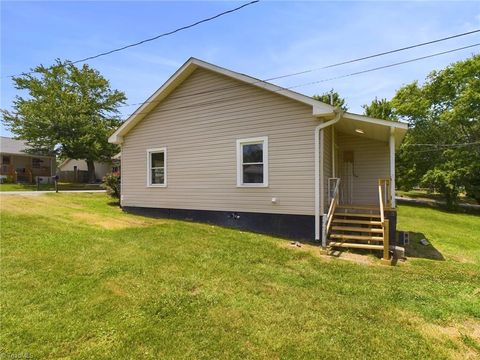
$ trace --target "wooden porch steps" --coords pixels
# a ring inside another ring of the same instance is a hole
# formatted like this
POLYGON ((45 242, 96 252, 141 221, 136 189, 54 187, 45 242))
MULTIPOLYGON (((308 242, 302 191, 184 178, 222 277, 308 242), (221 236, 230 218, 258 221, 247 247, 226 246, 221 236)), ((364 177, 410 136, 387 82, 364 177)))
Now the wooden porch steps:
POLYGON ((337 218, 332 220, 333 223, 346 224, 351 224, 370 225, 376 225, 380 226, 381 225, 381 221, 364 220, 346 219, 339 219, 337 218))
POLYGON ((330 228, 333 230, 340 230, 352 232, 357 232, 376 233, 382 233, 383 235, 383 230, 380 228, 376 228, 368 226, 369 227, 363 227, 343 226, 335 226, 335 225, 330 228))
POLYGON ((378 214, 359 213, 354 213, 340 212, 336 212, 334 216, 335 216, 334 220, 340 216, 347 217, 356 217, 369 218, 373 218, 380 219, 380 215, 378 214))
POLYGON ((349 248, 356 249, 383 250, 384 235, 384 231, 382 226, 380 210, 379 206, 363 205, 338 205, 335 209, 329 230, 328 237, 330 248, 349 248))
POLYGON ((332 234, 331 233, 330 238, 334 239, 351 240, 356 241, 354 240, 373 241, 378 241, 383 242, 383 236, 378 236, 360 235, 340 234, 332 234))
POLYGON ((380 211, 380 207, 375 205, 338 205, 337 204, 336 209, 355 210, 371 210, 380 211))
POLYGON ((382 245, 360 244, 356 243, 334 242, 330 242, 329 246, 333 247, 348 248, 367 249, 372 250, 383 250, 383 245, 382 245))

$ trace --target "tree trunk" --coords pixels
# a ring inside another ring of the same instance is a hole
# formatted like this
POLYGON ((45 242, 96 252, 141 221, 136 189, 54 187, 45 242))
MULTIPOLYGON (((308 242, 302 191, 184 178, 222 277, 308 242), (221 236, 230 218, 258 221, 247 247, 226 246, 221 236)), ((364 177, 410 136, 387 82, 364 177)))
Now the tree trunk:
POLYGON ((95 183, 96 181, 95 172, 95 168, 94 161, 90 160, 87 160, 86 163, 87 163, 88 175, 88 182, 91 183, 95 183))

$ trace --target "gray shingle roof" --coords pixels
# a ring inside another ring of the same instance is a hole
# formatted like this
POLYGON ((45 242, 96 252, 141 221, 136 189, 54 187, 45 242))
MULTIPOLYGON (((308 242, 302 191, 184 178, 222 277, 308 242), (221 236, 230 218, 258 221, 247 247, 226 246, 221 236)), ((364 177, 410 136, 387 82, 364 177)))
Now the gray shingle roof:
POLYGON ((15 154, 25 154, 25 150, 29 148, 26 142, 27 141, 19 140, 1 136, 0 141, 0 152, 4 153, 15 154))

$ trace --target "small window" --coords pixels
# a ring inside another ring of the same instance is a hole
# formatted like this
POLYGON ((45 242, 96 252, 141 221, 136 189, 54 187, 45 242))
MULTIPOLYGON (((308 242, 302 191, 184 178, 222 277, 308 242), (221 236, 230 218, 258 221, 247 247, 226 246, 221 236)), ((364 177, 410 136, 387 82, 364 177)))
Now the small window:
POLYGON ((32 168, 36 168, 37 169, 42 167, 43 165, 43 160, 39 158, 32 158, 32 168))
POLYGON ((166 166, 167 162, 166 155, 166 148, 162 148, 160 149, 153 149, 147 150, 148 177, 148 181, 147 185, 151 187, 166 187, 166 166))
POLYGON ((260 138, 242 139, 237 141, 237 186, 242 187, 268 187, 268 137, 258 137, 260 138))
POLYGON ((5 165, 9 165, 11 164, 11 160, 10 156, 7 156, 3 155, 2 158, 2 164, 5 165))

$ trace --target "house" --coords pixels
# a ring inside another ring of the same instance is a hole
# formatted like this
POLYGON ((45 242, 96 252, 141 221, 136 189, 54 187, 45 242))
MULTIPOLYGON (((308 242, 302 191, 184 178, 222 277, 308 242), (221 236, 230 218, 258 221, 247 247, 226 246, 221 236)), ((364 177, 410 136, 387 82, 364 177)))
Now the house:
POLYGON ((56 163, 56 155, 48 156, 33 153, 26 141, 14 139, 6 137, 0 137, 0 156, 1 160, 0 177, 2 182, 7 181, 12 182, 35 183, 38 177, 42 182, 50 182, 53 175, 55 175, 56 163))
MULTIPOLYGON (((57 173, 59 176, 60 180, 71 182, 85 183, 88 182, 88 169, 86 161, 81 159, 66 159, 59 165, 57 173)), ((94 162, 95 172, 95 177, 99 182, 103 179, 105 175, 112 172, 112 162, 107 161, 105 162, 98 162, 94 162)))
POLYGON ((294 238, 314 239, 321 242, 323 246, 382 249, 386 258, 395 233, 395 150, 400 144, 407 130, 406 124, 378 119, 341 111, 329 105, 292 91, 197 59, 191 58, 179 69, 123 123, 108 140, 121 146, 121 205, 125 211, 167 217, 202 221, 294 238))

